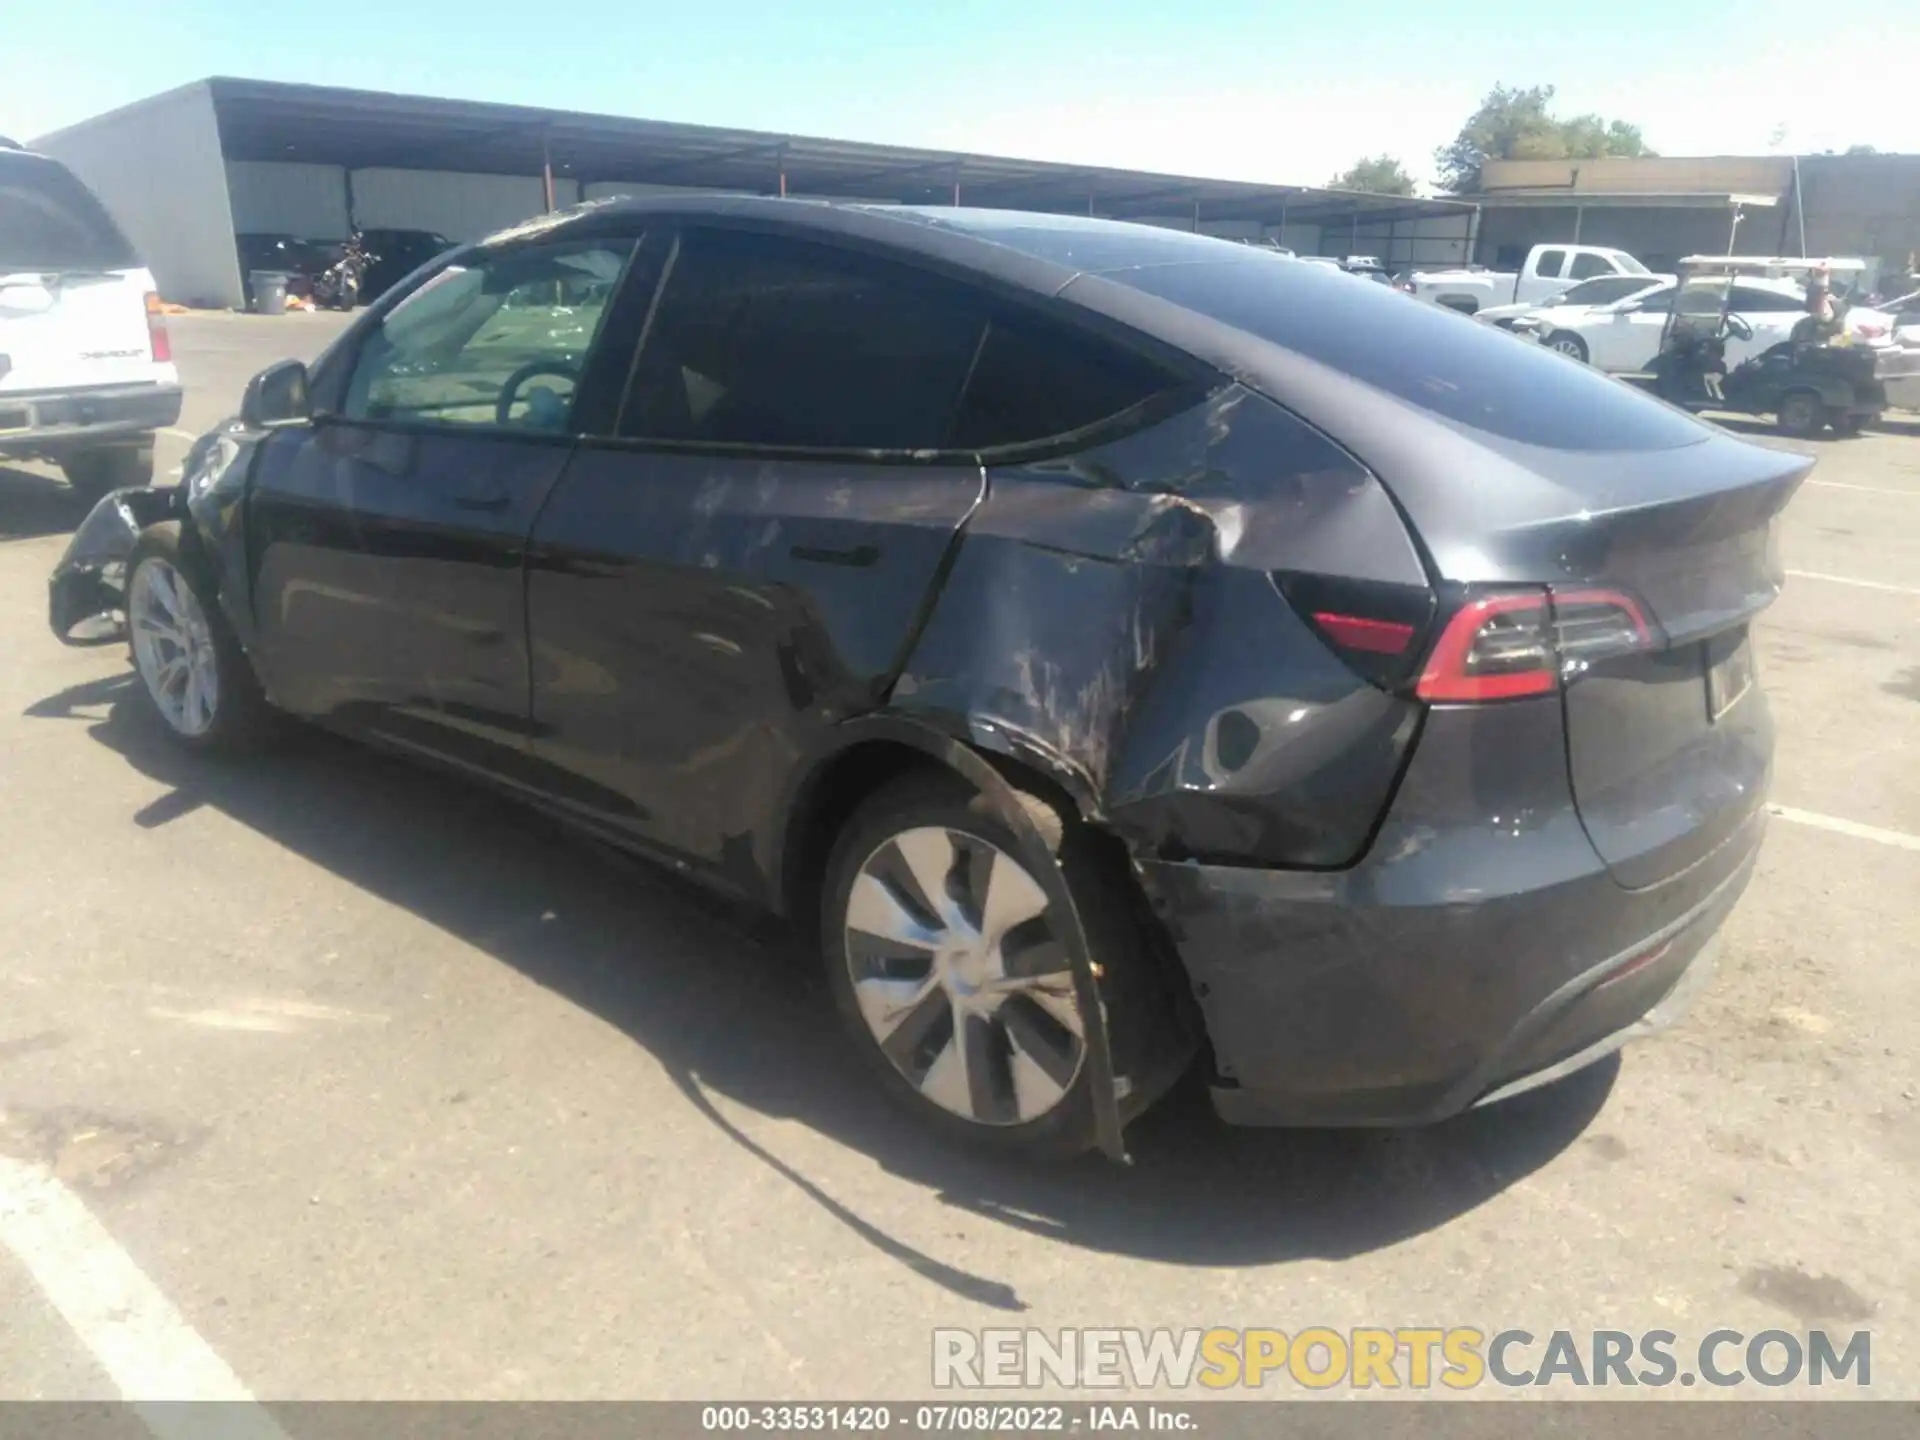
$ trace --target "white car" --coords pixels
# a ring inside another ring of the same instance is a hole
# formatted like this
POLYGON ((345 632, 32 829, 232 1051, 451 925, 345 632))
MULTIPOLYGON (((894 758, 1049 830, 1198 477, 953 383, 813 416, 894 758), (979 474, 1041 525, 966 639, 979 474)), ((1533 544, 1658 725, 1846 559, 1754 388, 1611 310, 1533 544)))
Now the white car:
POLYGON ((182 396, 152 276, 96 197, 64 165, 0 142, 0 459, 25 458, 57 462, 75 489, 89 496, 151 482, 153 433, 178 421, 182 396))
POLYGON ((1522 302, 1490 307, 1476 311, 1473 318, 1509 329, 1514 320, 1550 308, 1585 308, 1629 299, 1675 280, 1672 275, 1649 275, 1609 274, 1586 280, 1545 301, 1522 302))
MULTIPOLYGON (((1675 283, 1670 280, 1634 297, 1598 307, 1551 306, 1535 311, 1526 318, 1545 346, 1613 373, 1644 372, 1656 356, 1675 292, 1675 283)), ((1753 331, 1751 340, 1729 335, 1726 342, 1726 363, 1735 365, 1789 339, 1794 326, 1805 316, 1805 294, 1798 282, 1743 274, 1735 279, 1730 313, 1741 317, 1753 331)), ((1883 344, 1892 332, 1892 317, 1864 306, 1847 310, 1845 331, 1861 343, 1883 344)))

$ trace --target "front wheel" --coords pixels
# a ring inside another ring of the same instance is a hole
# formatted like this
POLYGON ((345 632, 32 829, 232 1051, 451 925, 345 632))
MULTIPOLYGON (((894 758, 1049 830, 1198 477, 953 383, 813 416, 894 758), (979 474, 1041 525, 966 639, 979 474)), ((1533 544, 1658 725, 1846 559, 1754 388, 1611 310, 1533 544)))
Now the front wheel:
POLYGON ((1817 394, 1809 390, 1796 390, 1781 396, 1776 409, 1776 424, 1781 433, 1794 438, 1808 438, 1817 433, 1826 421, 1825 408, 1817 394))
POLYGON ((257 737, 265 722, 267 705, 249 662, 218 608, 202 568, 189 552, 177 521, 148 528, 126 560, 126 611, 131 658, 148 705, 176 742, 190 749, 210 751, 238 749, 257 737))
POLYGON ((114 490, 149 485, 153 477, 153 448, 149 444, 115 446, 69 454, 61 460, 61 467, 70 487, 83 498, 91 502, 114 490))
MULTIPOLYGON (((1086 1018, 1080 1010, 1065 942, 1045 885, 1018 859, 1019 843, 981 798, 955 779, 931 776, 906 779, 870 798, 843 831, 828 867, 821 939, 830 987, 845 1027, 883 1088, 922 1122, 956 1139, 1032 1153, 1070 1155, 1089 1149, 1094 1139, 1086 1018)), ((1111 875, 1051 805, 1024 796, 1086 925, 1113 1034, 1174 1022, 1173 1016, 1122 1014, 1155 964, 1141 926, 1113 922, 1128 909, 1111 875)), ((1144 1073, 1123 1083, 1123 1115, 1138 1113, 1178 1076, 1162 1065, 1150 1081, 1144 1073)), ((1116 1049, 1118 1065, 1131 1045, 1116 1049)))
POLYGON ((1546 348, 1585 364, 1589 357, 1588 348, 1582 337, 1571 332, 1554 332, 1546 342, 1546 348))

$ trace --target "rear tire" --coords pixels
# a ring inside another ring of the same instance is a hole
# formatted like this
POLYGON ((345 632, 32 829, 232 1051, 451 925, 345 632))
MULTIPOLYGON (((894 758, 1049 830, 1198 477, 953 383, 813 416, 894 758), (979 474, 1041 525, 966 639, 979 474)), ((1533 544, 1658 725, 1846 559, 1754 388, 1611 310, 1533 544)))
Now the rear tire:
POLYGON ((1795 390, 1783 395, 1778 402, 1776 410, 1776 426, 1782 434, 1796 438, 1809 438, 1818 433, 1827 419, 1825 408, 1816 392, 1809 390, 1795 390))
POLYGON ((1589 351, 1584 339, 1575 333, 1562 331, 1551 334, 1545 342, 1548 349, 1583 363, 1588 363, 1589 351))
POLYGON ((130 654, 146 707, 174 742, 192 751, 233 753, 259 741, 272 714, 250 663, 222 613, 194 541, 184 536, 178 521, 148 527, 126 560, 126 609, 130 654))
MULTIPOLYGON (((882 1089, 920 1123, 955 1141, 1040 1156, 1066 1157, 1086 1151, 1096 1140, 1085 1032, 1066 955, 1040 883, 1015 858, 1020 846, 984 799, 957 777, 922 773, 892 783, 865 802, 843 828, 828 865, 822 905, 822 948, 830 990, 847 1033, 882 1089)), ((1122 1088, 1122 1120, 1142 1112, 1179 1077, 1187 1052, 1168 1042, 1180 1022, 1173 1008, 1140 998, 1160 994, 1149 927, 1134 922, 1125 880, 1080 822, 1039 797, 1021 795, 1080 914, 1096 966, 1122 1088), (1162 1056, 1158 1065, 1130 1061, 1134 1054, 1162 1056)))
POLYGON ((69 485, 76 493, 91 502, 114 490, 148 485, 152 483, 154 465, 152 444, 148 443, 136 446, 114 446, 68 454, 61 461, 61 467, 69 485))

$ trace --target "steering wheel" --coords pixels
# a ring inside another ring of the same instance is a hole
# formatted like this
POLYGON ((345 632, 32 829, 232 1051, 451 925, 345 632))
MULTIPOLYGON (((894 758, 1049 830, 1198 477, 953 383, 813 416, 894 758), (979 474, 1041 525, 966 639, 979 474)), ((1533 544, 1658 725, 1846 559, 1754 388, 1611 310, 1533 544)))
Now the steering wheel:
POLYGON ((514 370, 503 384, 496 402, 495 423, 504 428, 512 424, 511 411, 519 399, 519 391, 529 380, 542 375, 552 375, 577 384, 580 376, 580 366, 572 361, 541 359, 526 363, 514 370))
POLYGON ((1737 314, 1728 314, 1725 318, 1725 330, 1731 336, 1742 341, 1749 341, 1754 337, 1754 331, 1750 323, 1737 314))

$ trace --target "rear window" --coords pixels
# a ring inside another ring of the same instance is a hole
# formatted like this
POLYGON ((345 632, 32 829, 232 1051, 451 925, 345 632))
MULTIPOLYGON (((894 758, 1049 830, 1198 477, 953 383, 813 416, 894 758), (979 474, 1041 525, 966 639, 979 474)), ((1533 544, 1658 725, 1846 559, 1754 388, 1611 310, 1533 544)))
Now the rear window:
POLYGON ((1705 438, 1700 423, 1604 375, 1445 308, 1310 265, 1253 262, 1148 266, 1109 273, 1104 277, 1228 325, 1340 371, 1450 422, 1517 442, 1570 451, 1627 451, 1677 448, 1705 438))
POLYGON ((0 153, 0 272, 30 270, 121 270, 139 267, 133 249, 97 199, 68 169, 42 156, 0 153))

